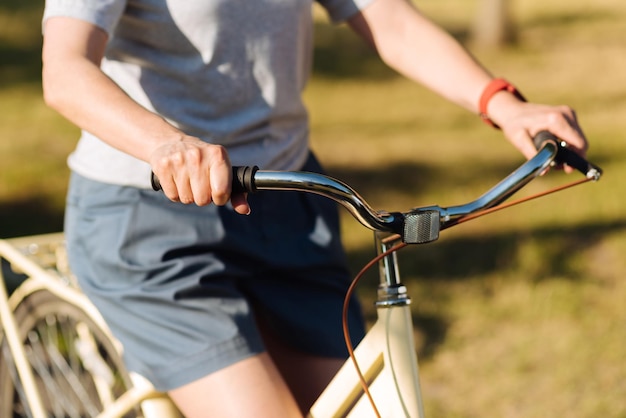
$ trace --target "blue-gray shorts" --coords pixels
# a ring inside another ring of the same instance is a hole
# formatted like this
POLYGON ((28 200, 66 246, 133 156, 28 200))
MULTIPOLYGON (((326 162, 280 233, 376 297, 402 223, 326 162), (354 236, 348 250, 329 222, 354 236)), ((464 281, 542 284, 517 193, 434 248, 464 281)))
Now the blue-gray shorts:
MULTIPOLYGON (((252 212, 249 216, 238 215, 229 207, 185 205, 169 201, 162 193, 95 182, 73 173, 68 194, 65 229, 71 265, 83 290, 99 309, 116 337, 123 343, 126 367, 146 377, 160 390, 166 391, 193 381, 264 350, 256 321, 260 319, 296 349, 319 356, 342 357, 347 356, 341 325, 342 304, 350 279, 340 241, 337 209, 334 202, 314 195, 297 192, 261 192, 249 196, 252 212)), ((352 302, 349 325, 355 342, 363 336, 364 328, 359 303, 352 302)), ((303 170, 320 171, 318 163, 311 157, 303 170)))

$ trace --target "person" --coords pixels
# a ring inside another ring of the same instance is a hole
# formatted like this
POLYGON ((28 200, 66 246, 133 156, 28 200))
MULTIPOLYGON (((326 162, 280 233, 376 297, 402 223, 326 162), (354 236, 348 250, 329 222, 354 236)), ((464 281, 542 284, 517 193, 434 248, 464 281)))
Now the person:
MULTIPOLYGON (((166 391, 186 417, 286 417, 304 414, 346 357, 340 322, 340 309, 349 279, 340 241, 335 204, 299 193, 263 193, 248 196, 230 193, 231 165, 254 165, 273 170, 322 170, 309 148, 307 111, 300 96, 311 70, 313 17, 311 0, 101 0, 46 0, 43 21, 43 89, 45 102, 81 129, 81 139, 67 160, 72 173, 68 191, 65 230, 71 266, 81 285, 123 345, 127 368, 146 377, 160 390, 166 391), (151 170, 160 178, 163 194, 150 189, 151 170)), ((334 22, 346 22, 391 68, 498 126, 506 137, 526 158, 535 154, 531 135, 547 129, 583 156, 588 144, 571 107, 527 103, 510 83, 494 77, 456 41, 406 0, 318 0, 334 22)), ((351 303, 350 320, 355 342, 364 334, 358 303, 351 303)))

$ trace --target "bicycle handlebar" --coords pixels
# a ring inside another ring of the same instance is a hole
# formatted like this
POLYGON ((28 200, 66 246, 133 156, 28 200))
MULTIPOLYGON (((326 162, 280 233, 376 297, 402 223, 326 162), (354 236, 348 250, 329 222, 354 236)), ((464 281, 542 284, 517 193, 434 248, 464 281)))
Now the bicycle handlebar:
POLYGON ((597 181, 602 176, 602 171, 600 168, 589 162, 576 153, 567 148, 567 143, 563 141, 558 141, 556 137, 547 131, 540 131, 533 139, 536 148, 539 150, 545 141, 554 141, 559 145, 555 159, 556 164, 565 164, 576 169, 582 173, 587 177, 597 181))
MULTIPOLYGON (((465 204, 446 208, 435 206, 416 208, 403 212, 374 211, 366 201, 354 190, 346 184, 329 176, 309 172, 260 170, 256 167, 233 167, 233 193, 247 192, 252 193, 262 190, 282 190, 301 191, 318 194, 334 200, 346 208, 353 217, 370 230, 397 234, 408 244, 426 243, 438 239, 441 230, 451 227, 470 215, 493 207, 503 202, 551 166, 557 164, 567 164, 582 172, 588 178, 597 182, 603 171, 567 148, 565 143, 559 141, 547 131, 542 131, 533 140, 539 151, 535 156, 524 163, 516 170, 476 200, 465 204)), ((160 190, 158 179, 152 174, 152 185, 155 190, 160 190)))

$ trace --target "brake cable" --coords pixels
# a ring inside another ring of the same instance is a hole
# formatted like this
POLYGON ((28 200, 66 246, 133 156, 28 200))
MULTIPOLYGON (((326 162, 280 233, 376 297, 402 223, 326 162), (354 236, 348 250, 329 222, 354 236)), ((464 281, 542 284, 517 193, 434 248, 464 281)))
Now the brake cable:
MULTIPOLYGON (((346 347, 360 382, 363 392, 367 397, 377 418, 381 417, 377 407, 369 390, 369 386, 358 364, 354 351, 354 347, 350 338, 348 320, 348 309, 350 301, 358 283, 363 277, 365 273, 382 259, 395 252, 409 245, 404 242, 400 242, 387 250, 377 255, 373 258, 360 270, 351 283, 346 293, 344 300, 342 314, 342 323, 343 331, 346 347)), ((483 216, 488 214, 526 202, 588 182, 598 180, 592 176, 588 176, 584 178, 540 192, 492 207, 467 216, 458 221, 457 225, 483 216)), ((400 238, 399 234, 395 234, 387 238, 389 241, 400 238)))
POLYGON ((594 180, 594 178, 587 177, 580 180, 575 181, 559 186, 525 197, 509 202, 500 204, 491 208, 485 209, 476 213, 472 214, 460 219, 457 224, 463 223, 500 210, 504 209, 548 195, 557 192, 594 180))

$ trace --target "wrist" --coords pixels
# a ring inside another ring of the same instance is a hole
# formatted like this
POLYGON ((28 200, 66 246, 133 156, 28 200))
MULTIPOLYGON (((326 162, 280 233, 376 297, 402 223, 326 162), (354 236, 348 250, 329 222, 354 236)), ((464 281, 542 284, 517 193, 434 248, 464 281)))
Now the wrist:
POLYGON ((485 123, 499 130, 499 126, 496 121, 504 119, 499 117, 502 112, 493 111, 505 107, 509 104, 517 104, 521 101, 525 103, 525 99, 515 86, 514 86, 506 80, 501 78, 495 78, 490 81, 484 89, 480 97, 478 107, 479 111, 479 115, 485 123))
POLYGON ((175 129, 173 129, 166 132, 159 132, 149 137, 149 142, 145 144, 144 149, 147 162, 152 163, 155 156, 166 154, 177 148, 181 147, 184 142, 188 142, 185 134, 175 129))

